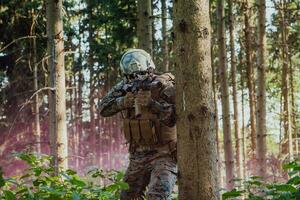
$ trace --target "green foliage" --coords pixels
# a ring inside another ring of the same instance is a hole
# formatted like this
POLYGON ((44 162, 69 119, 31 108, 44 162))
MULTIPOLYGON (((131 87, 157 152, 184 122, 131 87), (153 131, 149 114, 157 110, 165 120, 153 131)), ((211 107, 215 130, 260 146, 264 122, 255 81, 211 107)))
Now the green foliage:
POLYGON ((120 191, 128 188, 128 185, 122 181, 124 175, 123 172, 113 171, 106 174, 101 170, 96 169, 88 172, 95 181, 88 181, 83 178, 79 177, 75 171, 69 169, 65 171, 61 171, 58 175, 54 175, 54 168, 50 165, 51 157, 44 155, 39 158, 35 154, 16 153, 13 155, 27 163, 29 167, 22 176, 14 178, 4 178, 3 175, 2 170, 0 170, 0 200, 13 200, 17 199, 40 200, 83 200, 88 199, 115 200, 120 199, 120 191), (94 183, 98 178, 108 183, 104 185, 98 185, 94 183))
POLYGON ((284 170, 288 171, 289 176, 289 180, 285 183, 277 183, 265 182, 259 177, 252 177, 248 180, 243 183, 243 190, 236 189, 236 188, 229 192, 225 192, 222 196, 222 200, 230 199, 234 199, 244 197, 248 200, 262 200, 266 199, 275 200, 296 200, 300 198, 300 178, 299 174, 300 170, 300 164, 296 161, 283 165, 284 170))

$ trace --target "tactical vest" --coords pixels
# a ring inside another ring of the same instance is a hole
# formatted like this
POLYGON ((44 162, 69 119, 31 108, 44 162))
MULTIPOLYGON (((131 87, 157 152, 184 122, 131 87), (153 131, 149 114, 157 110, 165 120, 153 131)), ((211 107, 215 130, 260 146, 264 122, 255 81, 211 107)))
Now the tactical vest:
MULTIPOLYGON (((128 143, 140 146, 160 147, 171 142, 177 142, 176 130, 176 126, 169 127, 160 122, 158 115, 151 113, 149 107, 141 107, 141 116, 138 118, 135 117, 135 109, 128 109, 124 115, 123 125, 125 137, 128 143)), ((159 98, 160 93, 153 91, 152 94, 152 98, 155 99, 159 98)), ((162 75, 156 78, 167 78, 162 75)))

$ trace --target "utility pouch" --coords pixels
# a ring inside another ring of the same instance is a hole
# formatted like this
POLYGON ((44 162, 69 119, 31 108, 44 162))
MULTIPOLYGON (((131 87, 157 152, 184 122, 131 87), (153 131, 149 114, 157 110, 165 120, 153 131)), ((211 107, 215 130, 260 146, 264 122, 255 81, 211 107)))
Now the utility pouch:
POLYGON ((130 122, 130 127, 132 139, 135 143, 139 144, 141 139, 141 134, 140 129, 139 120, 131 119, 130 122))
POLYGON ((143 145, 153 145, 158 143, 158 135, 156 129, 155 123, 151 120, 140 120, 141 134, 142 138, 143 138, 142 142, 145 142, 145 144, 140 144, 143 145))
POLYGON ((125 138, 127 142, 131 142, 132 137, 130 125, 130 119, 126 119, 126 117, 123 122, 124 134, 125 138))

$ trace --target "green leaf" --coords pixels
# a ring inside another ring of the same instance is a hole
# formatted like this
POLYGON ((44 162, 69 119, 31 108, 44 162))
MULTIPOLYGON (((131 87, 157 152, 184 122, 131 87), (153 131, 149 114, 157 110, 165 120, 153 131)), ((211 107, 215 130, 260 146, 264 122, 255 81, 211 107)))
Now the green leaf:
POLYGON ((11 178, 7 178, 6 181, 7 182, 11 183, 17 186, 19 186, 19 185, 16 179, 11 178))
POLYGON ((121 181, 123 179, 124 175, 124 173, 122 172, 118 172, 116 176, 116 180, 119 181, 121 181))
POLYGON ((299 185, 300 183, 300 177, 298 176, 296 176, 288 180, 287 184, 299 185))
POLYGON ((33 181, 33 185, 36 186, 38 186, 45 183, 45 181, 43 180, 37 179, 33 181))
POLYGON ((35 160, 34 157, 29 155, 30 154, 20 153, 18 157, 22 160, 26 162, 27 164, 32 165, 35 160))
POLYGON ((253 181, 249 181, 247 182, 251 185, 261 186, 262 184, 262 182, 255 180, 253 181))
POLYGON ((79 194, 77 192, 73 192, 72 195, 72 200, 80 200, 81 199, 79 194))
POLYGON ((70 183, 79 187, 83 187, 86 186, 86 183, 78 178, 79 177, 75 176, 70 180, 70 183))
POLYGON ((238 197, 242 196, 243 192, 244 191, 239 191, 235 189, 233 189, 233 190, 229 192, 225 192, 222 196, 222 200, 230 199, 231 198, 238 197))
POLYGON ((287 184, 283 184, 281 185, 273 185, 273 188, 278 191, 285 192, 289 192, 296 193, 297 191, 297 190, 294 186, 287 184))
POLYGON ((0 166, 0 188, 4 186, 5 184, 5 180, 4 180, 2 168, 0 166))
POLYGON ((107 185, 106 190, 109 192, 113 192, 118 190, 119 188, 120 187, 116 184, 113 184, 108 186, 107 185))
POLYGON ((3 191, 5 198, 5 200, 15 200, 16 198, 14 193, 10 191, 6 190, 3 191))
POLYGON ((70 170, 72 169, 67 169, 66 172, 68 175, 73 175, 77 174, 76 171, 70 170))
POLYGON ((296 162, 294 161, 283 165, 283 169, 285 170, 292 169, 298 166, 296 162))
POLYGON ((40 176, 42 172, 42 169, 40 168, 35 168, 34 170, 35 176, 40 176))
POLYGON ((296 199, 300 199, 300 190, 299 188, 295 194, 296 199))
POLYGON ((128 183, 123 182, 119 182, 120 189, 125 190, 129 189, 129 187, 128 183))

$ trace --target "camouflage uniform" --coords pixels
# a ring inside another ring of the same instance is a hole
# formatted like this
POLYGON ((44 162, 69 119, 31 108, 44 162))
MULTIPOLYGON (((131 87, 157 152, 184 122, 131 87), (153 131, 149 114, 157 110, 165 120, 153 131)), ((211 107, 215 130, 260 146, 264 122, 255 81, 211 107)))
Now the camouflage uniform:
MULTIPOLYGON (((129 189, 125 191, 122 191, 121 200, 143 199, 145 197, 150 200, 169 199, 176 181, 177 168, 176 161, 176 140, 175 97, 174 76, 169 73, 159 75, 155 75, 155 80, 159 80, 162 84, 162 87, 156 91, 151 91, 152 102, 150 104, 146 109, 157 118, 161 132, 157 143, 149 145, 145 144, 139 144, 130 138, 126 138, 129 145, 130 160, 128 168, 125 175, 124 181, 129 184, 129 189)), ((107 95, 102 100, 100 104, 100 114, 105 117, 121 112, 125 120, 130 118, 130 113, 134 112, 134 108, 130 109, 122 110, 119 105, 121 96, 120 91, 126 82, 126 80, 123 80, 111 89, 107 95)))

